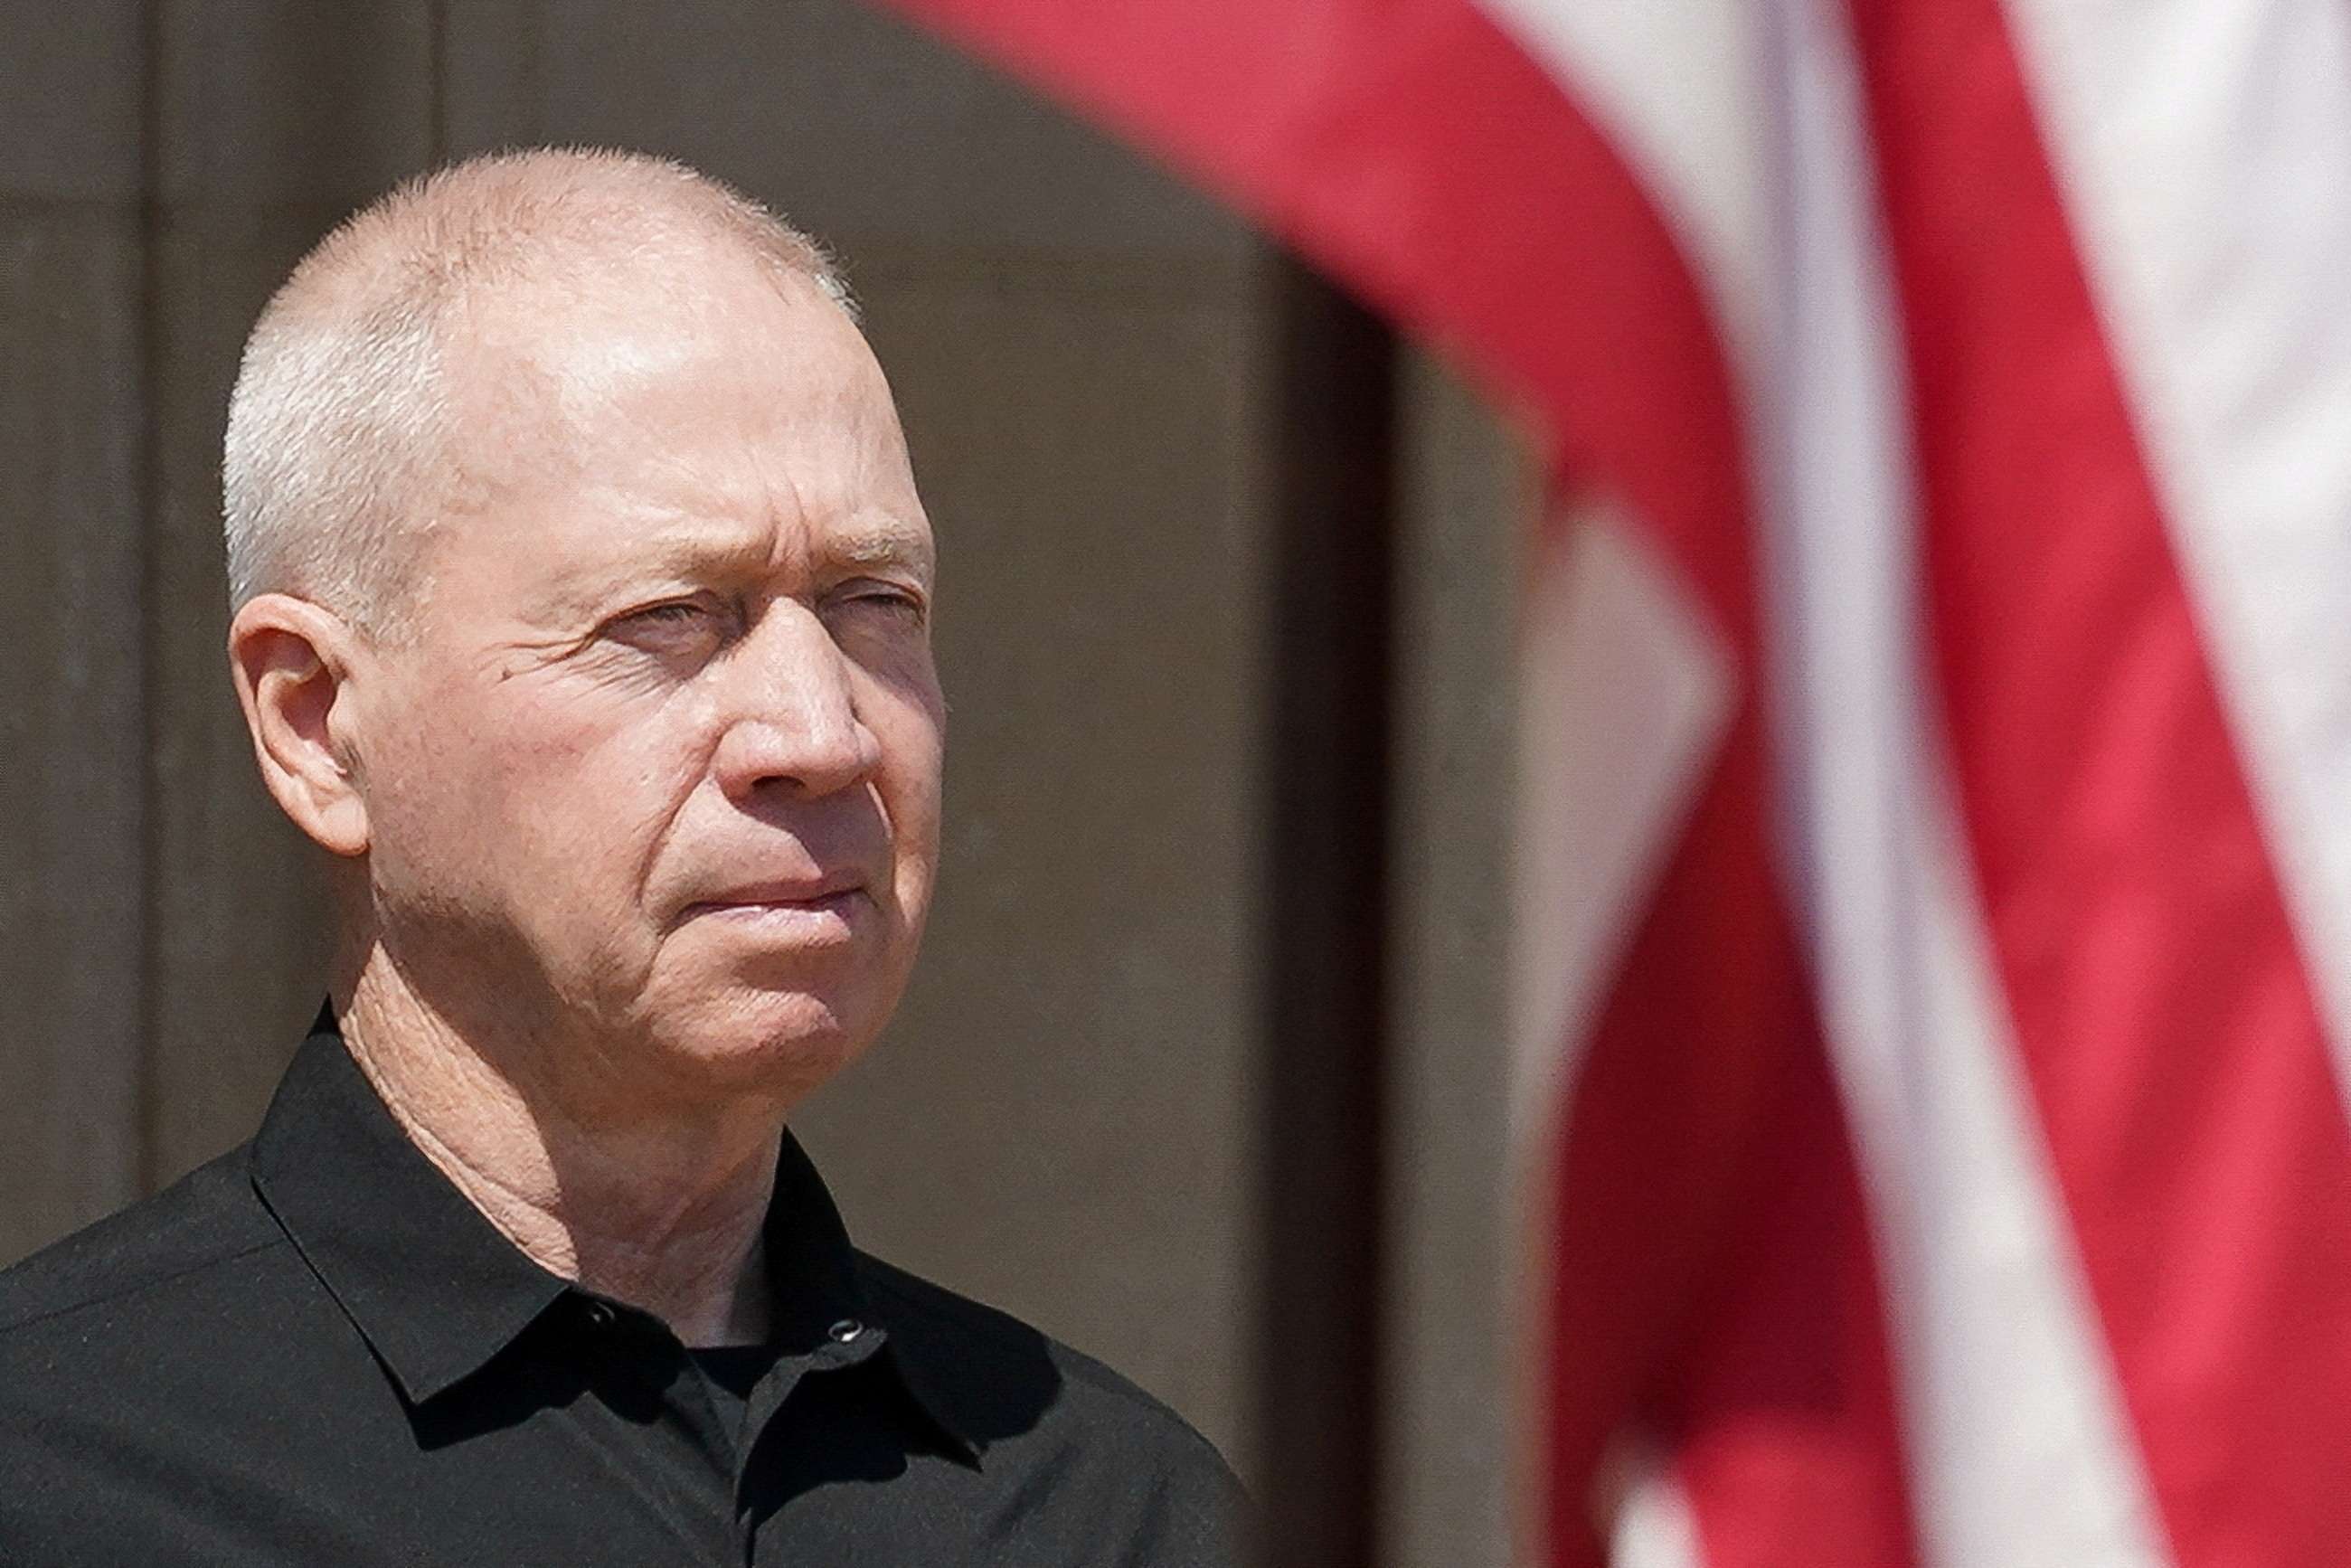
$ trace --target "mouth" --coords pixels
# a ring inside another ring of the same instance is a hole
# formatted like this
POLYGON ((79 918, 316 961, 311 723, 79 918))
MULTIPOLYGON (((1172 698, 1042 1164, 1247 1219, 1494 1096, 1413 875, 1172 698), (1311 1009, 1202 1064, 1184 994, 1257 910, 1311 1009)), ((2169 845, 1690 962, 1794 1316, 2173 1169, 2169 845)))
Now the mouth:
POLYGON ((781 882, 747 884, 686 904, 677 915, 677 925, 705 916, 748 921, 802 922, 846 922, 869 895, 862 879, 830 878, 816 882, 781 882))

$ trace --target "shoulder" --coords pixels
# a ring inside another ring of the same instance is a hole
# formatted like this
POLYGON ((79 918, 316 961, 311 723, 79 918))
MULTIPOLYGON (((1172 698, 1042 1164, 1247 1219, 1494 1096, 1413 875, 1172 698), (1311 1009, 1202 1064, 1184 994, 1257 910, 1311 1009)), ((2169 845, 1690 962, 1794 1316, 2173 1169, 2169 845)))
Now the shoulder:
POLYGON ((1011 1315, 860 1252, 858 1274, 878 1319, 895 1343, 904 1342, 917 1372, 966 1436, 983 1445, 1010 1442, 1084 1455, 1095 1462, 1130 1470, 1159 1489, 1194 1495, 1204 1508, 1227 1510, 1239 1502, 1238 1482, 1215 1447, 1172 1409, 1102 1363, 1051 1338, 1011 1315))
POLYGON ((112 1215, 0 1271, 0 1365, 29 1344, 58 1333, 84 1342, 101 1322, 168 1308, 162 1298, 204 1286, 208 1279, 288 1243, 255 1195, 246 1174, 246 1150, 240 1148, 192 1173, 167 1189, 112 1215))

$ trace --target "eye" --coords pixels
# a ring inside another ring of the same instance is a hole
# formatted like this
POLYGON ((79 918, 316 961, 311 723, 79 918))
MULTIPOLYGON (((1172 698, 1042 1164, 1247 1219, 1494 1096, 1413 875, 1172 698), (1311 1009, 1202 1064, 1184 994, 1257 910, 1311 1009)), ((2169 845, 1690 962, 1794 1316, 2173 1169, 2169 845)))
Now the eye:
POLYGON ((622 618, 626 623, 682 625, 702 621, 708 613, 705 607, 691 601, 674 601, 652 606, 630 613, 622 618))
POLYGON ((832 596, 832 604, 864 613, 873 613, 904 620, 919 625, 927 616, 927 601, 919 591, 903 585, 874 580, 865 580, 846 585, 832 596))
POLYGON ((664 655, 712 650, 729 633, 729 612, 717 602, 699 596, 658 602, 623 612, 606 624, 605 635, 612 641, 664 655))

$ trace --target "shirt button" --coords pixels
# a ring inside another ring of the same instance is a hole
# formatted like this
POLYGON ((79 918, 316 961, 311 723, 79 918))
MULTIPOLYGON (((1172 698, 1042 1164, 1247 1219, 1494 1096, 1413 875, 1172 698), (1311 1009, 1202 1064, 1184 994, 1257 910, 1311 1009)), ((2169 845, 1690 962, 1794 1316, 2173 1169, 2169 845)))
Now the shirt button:
POLYGON ((855 1319, 844 1318, 834 1322, 827 1331, 828 1337, 837 1343, 847 1344, 855 1341, 865 1332, 864 1326, 855 1319))
POLYGON ((616 1315, 610 1306, 601 1301, 590 1301, 587 1306, 583 1314, 584 1320, 590 1328, 600 1331, 611 1328, 616 1321, 616 1315))

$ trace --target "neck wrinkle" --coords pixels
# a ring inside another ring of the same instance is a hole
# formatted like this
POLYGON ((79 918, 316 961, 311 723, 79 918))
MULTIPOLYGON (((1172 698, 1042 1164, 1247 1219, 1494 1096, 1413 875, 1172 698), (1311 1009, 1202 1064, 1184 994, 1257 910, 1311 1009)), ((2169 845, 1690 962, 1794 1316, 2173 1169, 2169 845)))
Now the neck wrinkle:
POLYGON ((737 1103, 702 1117, 650 1114, 632 1121, 585 1124, 549 1096, 530 1094, 521 1078, 428 1007, 377 945, 368 955, 339 1010, 345 1045, 406 1136, 497 1230, 534 1262, 563 1280, 657 1315, 689 1346, 747 1343, 765 1338, 770 1316, 762 1236, 783 1129, 782 1115, 737 1103))

